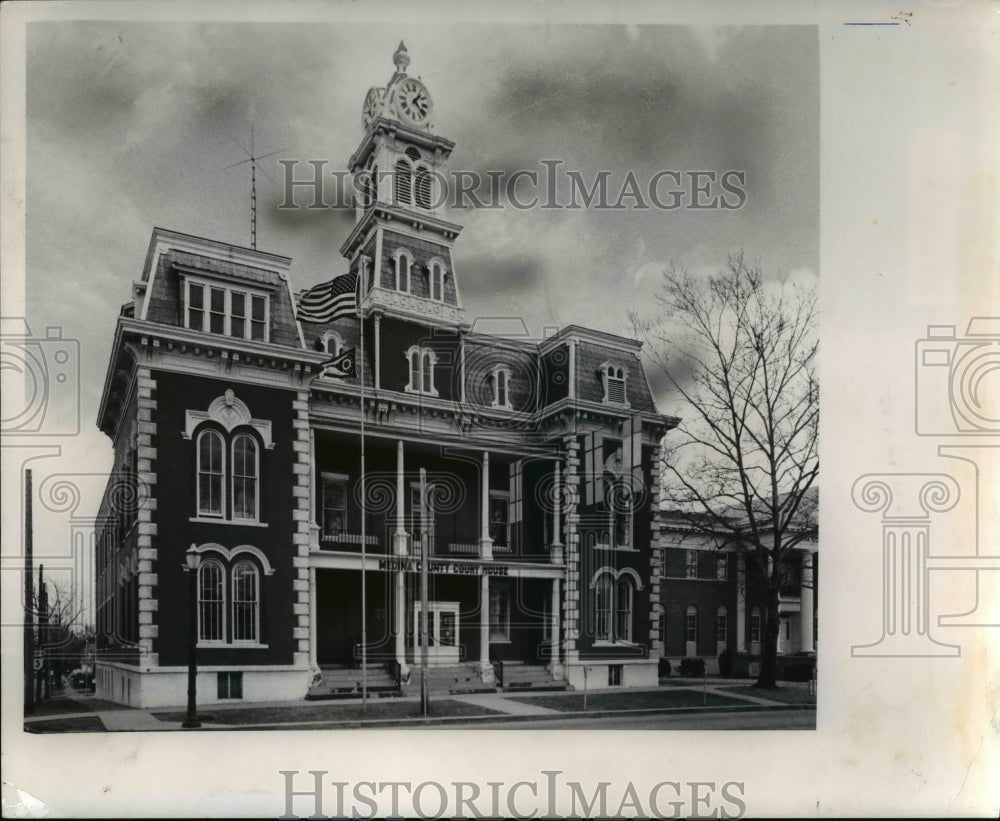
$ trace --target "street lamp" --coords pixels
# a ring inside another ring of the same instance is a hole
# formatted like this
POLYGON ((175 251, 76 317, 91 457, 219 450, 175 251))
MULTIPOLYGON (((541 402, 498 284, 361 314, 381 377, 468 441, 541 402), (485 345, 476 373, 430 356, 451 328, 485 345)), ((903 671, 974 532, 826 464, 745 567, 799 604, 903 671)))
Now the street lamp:
POLYGON ((185 563, 182 568, 189 574, 189 598, 190 602, 189 621, 189 653, 188 666, 187 713, 181 727, 186 729, 201 728, 201 723, 197 716, 196 701, 197 659, 196 653, 197 643, 197 581, 200 556, 194 544, 185 553, 185 563))

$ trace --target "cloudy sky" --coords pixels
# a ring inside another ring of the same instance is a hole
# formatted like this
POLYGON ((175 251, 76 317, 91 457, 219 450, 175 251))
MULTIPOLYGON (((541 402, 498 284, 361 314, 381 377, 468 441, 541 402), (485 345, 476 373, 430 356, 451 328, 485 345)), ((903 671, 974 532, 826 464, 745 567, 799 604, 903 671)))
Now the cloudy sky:
POLYGON ((253 124, 256 154, 271 153, 259 182, 258 248, 293 257, 293 287, 307 287, 346 269, 337 251, 354 221, 347 210, 278 210, 283 197, 281 159, 327 160, 329 169, 343 169, 361 136, 360 110, 368 88, 388 82, 397 43, 404 38, 412 60, 408 73, 422 78, 434 99, 436 132, 456 141, 451 170, 543 171, 542 160, 558 160, 591 182, 601 170, 610 172, 608 188, 615 199, 630 170, 643 187, 657 170, 745 172, 746 206, 737 210, 463 209, 450 217, 465 226, 453 256, 468 317, 521 315, 534 333, 544 325, 582 324, 617 333, 627 332, 627 312, 646 303, 664 266, 673 261, 710 272, 740 247, 774 273, 818 274, 819 152, 818 38, 815 27, 521 26, 228 24, 55 22, 29 24, 27 46, 27 293, 29 321, 36 326, 59 325, 82 345, 82 436, 95 460, 106 459, 109 447, 93 426, 118 308, 129 298, 154 226, 249 245, 249 168, 225 168, 244 159, 253 124))

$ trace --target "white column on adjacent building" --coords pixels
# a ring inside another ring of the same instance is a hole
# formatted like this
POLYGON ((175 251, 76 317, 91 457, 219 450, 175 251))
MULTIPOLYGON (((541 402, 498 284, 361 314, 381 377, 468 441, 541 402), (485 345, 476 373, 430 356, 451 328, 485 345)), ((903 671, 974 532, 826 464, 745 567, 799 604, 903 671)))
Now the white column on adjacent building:
MULTIPOLYGON (((493 682, 493 669, 489 659, 489 651, 490 593, 489 576, 484 573, 480 579, 480 653, 480 675, 484 682, 493 682)), ((489 532, 489 452, 484 450, 482 458, 480 534, 479 545, 481 559, 489 560, 493 558, 493 547, 489 532)))
POLYGON ((815 599, 814 594, 813 553, 809 550, 804 550, 802 556, 800 606, 802 652, 813 652, 815 648, 814 643, 814 632, 813 628, 815 599))

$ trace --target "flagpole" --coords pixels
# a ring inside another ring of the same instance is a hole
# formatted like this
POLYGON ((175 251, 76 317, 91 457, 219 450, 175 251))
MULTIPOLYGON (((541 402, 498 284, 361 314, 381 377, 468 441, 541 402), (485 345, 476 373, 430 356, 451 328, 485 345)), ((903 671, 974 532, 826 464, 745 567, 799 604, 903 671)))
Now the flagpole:
POLYGON ((365 413, 364 380, 364 320, 362 304, 364 295, 367 259, 363 254, 360 258, 359 277, 359 290, 357 302, 360 322, 359 357, 358 369, 360 389, 360 461, 361 515, 361 597, 362 621, 361 644, 362 678, 362 704, 363 712, 367 711, 367 634, 366 609, 367 605, 366 588, 366 495, 365 472, 365 413))

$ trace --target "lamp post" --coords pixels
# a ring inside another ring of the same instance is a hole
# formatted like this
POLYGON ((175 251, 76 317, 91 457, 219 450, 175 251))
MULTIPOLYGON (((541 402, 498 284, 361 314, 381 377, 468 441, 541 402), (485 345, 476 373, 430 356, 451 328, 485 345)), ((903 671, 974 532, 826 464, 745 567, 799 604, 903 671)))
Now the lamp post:
POLYGON ((186 729, 201 728, 201 723, 197 716, 196 701, 197 658, 196 654, 197 642, 197 581, 200 556, 194 544, 185 553, 184 569, 189 575, 189 651, 188 668, 187 713, 181 727, 186 729))

